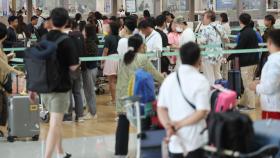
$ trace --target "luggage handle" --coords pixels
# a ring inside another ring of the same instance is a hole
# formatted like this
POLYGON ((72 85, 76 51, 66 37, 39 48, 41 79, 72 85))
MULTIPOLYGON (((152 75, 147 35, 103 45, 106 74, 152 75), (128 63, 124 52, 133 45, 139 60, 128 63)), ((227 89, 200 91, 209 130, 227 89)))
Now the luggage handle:
POLYGON ((236 70, 239 70, 240 69, 239 58, 240 57, 235 57, 234 62, 233 68, 236 70))

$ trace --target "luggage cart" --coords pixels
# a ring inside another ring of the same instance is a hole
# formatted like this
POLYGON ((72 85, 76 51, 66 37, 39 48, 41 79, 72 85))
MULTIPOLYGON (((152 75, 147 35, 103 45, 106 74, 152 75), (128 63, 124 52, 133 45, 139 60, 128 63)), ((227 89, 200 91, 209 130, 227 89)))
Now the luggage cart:
POLYGON ((162 141, 165 136, 165 131, 163 130, 154 130, 142 131, 141 128, 141 120, 146 118, 146 116, 142 114, 142 113, 144 106, 140 104, 140 97, 138 96, 131 96, 133 97, 128 97, 122 98, 125 104, 126 110, 126 114, 129 121, 132 126, 136 127, 137 131, 137 143, 136 154, 136 158, 161 158, 161 147, 162 141))

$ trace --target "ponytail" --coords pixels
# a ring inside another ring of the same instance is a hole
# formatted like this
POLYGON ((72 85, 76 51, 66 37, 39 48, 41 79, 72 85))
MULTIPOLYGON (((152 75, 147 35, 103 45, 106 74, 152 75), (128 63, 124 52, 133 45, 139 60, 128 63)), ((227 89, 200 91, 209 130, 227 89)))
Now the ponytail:
POLYGON ((141 36, 137 34, 133 36, 128 39, 128 51, 124 56, 124 61, 125 65, 128 65, 132 63, 137 53, 137 52, 143 43, 143 40, 141 36))
POLYGON ((135 51, 134 47, 129 47, 128 51, 124 56, 124 61, 125 65, 127 65, 131 64, 134 59, 136 55, 137 51, 135 51))

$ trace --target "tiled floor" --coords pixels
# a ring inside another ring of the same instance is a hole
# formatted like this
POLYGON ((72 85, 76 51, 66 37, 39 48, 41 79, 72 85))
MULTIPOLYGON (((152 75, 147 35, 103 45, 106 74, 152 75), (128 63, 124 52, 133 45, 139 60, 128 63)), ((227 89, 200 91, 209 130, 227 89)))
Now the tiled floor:
MULTIPOLYGON (((111 135, 112 136, 103 136, 83 138, 67 139, 62 143, 64 147, 66 152, 70 152, 73 158, 113 158, 114 152, 114 147, 115 137, 111 135)), ((0 157, 3 158, 43 158, 42 155, 44 151, 44 142, 24 142, 18 141, 13 143, 9 143, 3 140, 0 140, 0 157)), ((136 138, 133 134, 130 137, 130 157, 133 158, 135 157, 136 138)))

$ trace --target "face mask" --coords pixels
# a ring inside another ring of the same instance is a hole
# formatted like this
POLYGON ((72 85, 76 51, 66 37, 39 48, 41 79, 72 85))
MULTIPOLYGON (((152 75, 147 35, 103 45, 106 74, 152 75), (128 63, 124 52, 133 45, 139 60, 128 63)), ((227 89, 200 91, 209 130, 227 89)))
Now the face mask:
POLYGON ((182 33, 183 31, 184 30, 180 27, 176 27, 176 31, 179 33, 182 33))

